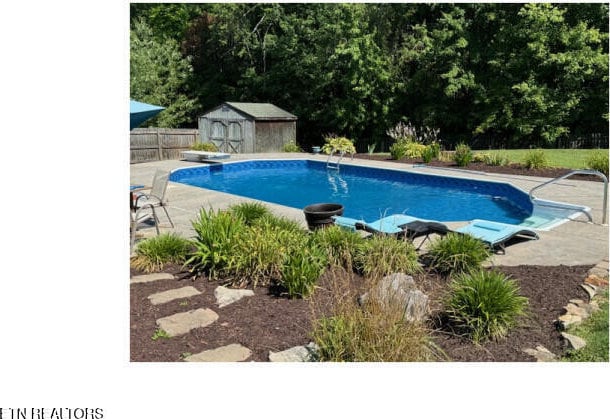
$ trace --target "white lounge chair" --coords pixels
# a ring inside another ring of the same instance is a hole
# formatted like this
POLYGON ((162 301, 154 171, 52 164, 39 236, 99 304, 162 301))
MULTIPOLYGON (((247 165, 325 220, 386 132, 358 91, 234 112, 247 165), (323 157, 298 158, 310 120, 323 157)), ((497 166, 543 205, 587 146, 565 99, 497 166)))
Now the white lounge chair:
POLYGON ((140 210, 151 209, 155 221, 155 225, 158 235, 159 233, 159 220, 155 208, 161 207, 164 211, 173 229, 174 225, 166 208, 167 204, 166 197, 166 192, 169 179, 169 172, 160 170, 157 170, 153 179, 153 183, 149 193, 139 192, 135 194, 135 199, 133 207, 134 212, 138 214, 140 210))

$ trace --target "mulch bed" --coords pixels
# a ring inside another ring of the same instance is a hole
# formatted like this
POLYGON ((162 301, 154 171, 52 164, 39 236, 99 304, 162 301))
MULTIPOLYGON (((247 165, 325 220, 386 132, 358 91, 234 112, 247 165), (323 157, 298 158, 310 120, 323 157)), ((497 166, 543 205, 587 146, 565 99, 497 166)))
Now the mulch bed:
MULTIPOLYGON (((143 284, 131 284, 131 360, 147 362, 180 361, 183 356, 234 343, 239 343, 253 351, 251 361, 268 361, 269 352, 284 350, 293 346, 304 345, 311 341, 310 333, 314 309, 311 300, 294 299, 273 295, 267 288, 259 287, 254 290, 255 295, 219 309, 213 295, 218 283, 201 278, 194 281, 187 279, 166 280, 143 284), (169 339, 151 339, 157 329, 156 319, 176 313, 203 307, 213 309, 219 316, 219 320, 207 327, 194 330, 187 334, 169 339), (201 291, 201 295, 154 306, 146 299, 150 294, 187 285, 193 286, 201 291)), ((587 299, 587 294, 580 286, 592 266, 518 266, 497 268, 518 281, 522 295, 529 299, 529 315, 520 326, 511 331, 508 338, 478 346, 445 330, 434 330, 432 334, 436 343, 451 361, 536 361, 532 358, 522 350, 542 345, 554 353, 559 354, 565 350, 554 322, 570 299, 575 298, 587 299)), ((446 279, 430 274, 422 274, 416 278, 416 283, 431 296, 431 308, 436 308, 440 290, 444 289, 446 279)), ((316 301, 316 313, 320 313, 320 300, 324 299, 327 278, 322 278, 316 301)), ((362 286, 361 279, 355 274, 353 283, 357 288, 362 286)), ((179 274, 179 267, 173 266, 165 270, 175 274, 179 274)), ((321 305, 329 309, 330 300, 321 305)), ((132 275, 139 273, 132 270, 132 275)))

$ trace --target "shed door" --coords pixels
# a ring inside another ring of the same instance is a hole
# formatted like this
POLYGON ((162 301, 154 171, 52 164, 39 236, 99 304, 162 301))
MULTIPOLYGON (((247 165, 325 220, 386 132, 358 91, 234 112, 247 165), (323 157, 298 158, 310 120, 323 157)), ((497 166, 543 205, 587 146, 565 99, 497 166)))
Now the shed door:
POLYGON ((218 147, 221 152, 234 153, 241 153, 243 150, 243 131, 241 123, 242 122, 236 121, 212 120, 210 124, 210 140, 218 147))

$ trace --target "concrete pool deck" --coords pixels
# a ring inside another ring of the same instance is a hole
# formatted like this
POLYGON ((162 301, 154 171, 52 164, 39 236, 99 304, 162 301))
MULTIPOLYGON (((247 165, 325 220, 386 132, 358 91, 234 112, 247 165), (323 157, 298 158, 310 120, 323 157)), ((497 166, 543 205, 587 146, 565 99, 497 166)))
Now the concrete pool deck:
MULTIPOLYGON (((523 265, 593 265, 608 257, 609 245, 609 232, 608 225, 602 225, 603 183, 567 179, 547 186, 535 192, 537 198, 590 207, 594 223, 589 223, 587 217, 583 214, 548 231, 539 231, 540 240, 522 242, 508 247, 505 255, 494 255, 492 264, 508 266, 523 265)), ((196 218, 201 208, 222 209, 240 202, 253 201, 253 199, 176 183, 170 181, 166 195, 168 199, 168 210, 176 228, 171 228, 162 210, 159 212, 161 232, 174 232, 189 238, 195 235, 190 222, 196 218)), ((508 175, 416 166, 391 162, 344 158, 343 163, 380 168, 406 170, 418 173, 504 182, 514 185, 527 193, 533 188, 546 182, 548 178, 508 175)), ((131 164, 130 169, 130 183, 150 186, 156 169, 171 170, 183 167, 198 166, 205 163, 190 162, 182 160, 167 160, 144 163, 131 164)), ((306 159, 326 161, 327 156, 304 153, 233 154, 227 162, 254 159, 306 159)), ((306 228, 306 224, 302 210, 270 203, 265 204, 276 214, 298 221, 306 228)), ((138 229, 138 236, 148 237, 155 234, 155 227, 138 229)), ((450 228, 454 228, 464 223, 448 223, 450 228)))

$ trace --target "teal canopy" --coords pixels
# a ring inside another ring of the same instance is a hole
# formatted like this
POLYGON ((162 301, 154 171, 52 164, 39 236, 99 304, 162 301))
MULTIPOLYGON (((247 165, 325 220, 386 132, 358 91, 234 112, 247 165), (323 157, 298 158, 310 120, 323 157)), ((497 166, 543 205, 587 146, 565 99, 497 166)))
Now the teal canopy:
POLYGON ((165 109, 164 107, 148 104, 132 100, 130 100, 130 130, 137 127, 147 120, 155 116, 160 112, 165 109))

